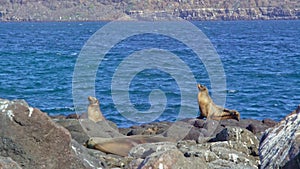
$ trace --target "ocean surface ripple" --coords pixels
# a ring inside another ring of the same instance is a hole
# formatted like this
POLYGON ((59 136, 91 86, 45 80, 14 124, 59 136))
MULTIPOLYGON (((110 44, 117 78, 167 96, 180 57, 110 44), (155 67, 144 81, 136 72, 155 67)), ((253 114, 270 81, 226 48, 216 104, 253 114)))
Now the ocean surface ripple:
MULTIPOLYGON (((295 109, 300 102, 300 20, 292 21, 287 20, 283 21, 235 21, 225 22, 221 21, 207 22, 192 22, 209 38, 219 55, 225 71, 226 76, 227 94, 225 107, 239 111, 242 118, 249 118, 260 119, 268 118, 279 120, 295 109)), ((39 108, 51 115, 75 113, 72 96, 72 77, 77 58, 83 46, 93 33, 102 27, 107 22, 42 22, 0 23, 0 97, 10 99, 25 99, 31 106, 39 108)), ((181 106, 189 106, 197 104, 197 99, 192 103, 180 103, 181 96, 176 81, 167 74, 156 70, 146 70, 138 73, 130 85, 130 96, 135 108, 141 111, 150 109, 149 95, 152 90, 157 89, 163 90, 168 99, 166 109, 156 121, 174 121, 181 106)), ((118 113, 114 104, 109 98, 111 94, 110 85, 110 76, 105 74, 114 73, 112 68, 119 60, 124 51, 130 51, 132 46, 121 43, 108 55, 113 55, 113 59, 106 61, 107 65, 98 70, 96 78, 96 97, 101 101, 101 110, 107 118, 115 122, 120 126, 129 126, 137 123, 128 120, 118 113)), ((204 65, 200 62, 193 60, 191 52, 178 44, 178 48, 172 52, 187 58, 189 66, 197 68, 198 72, 196 76, 196 82, 206 84, 210 90, 210 81, 204 65)), ((172 50, 176 43, 164 43, 164 37, 161 39, 150 35, 128 39, 135 48, 143 48, 143 38, 162 44, 167 49, 172 50)), ((196 91, 196 86, 190 86, 196 91)), ((126 92, 124 88, 119 91, 126 92)), ((86 100, 87 105, 87 98, 81 98, 86 100)))

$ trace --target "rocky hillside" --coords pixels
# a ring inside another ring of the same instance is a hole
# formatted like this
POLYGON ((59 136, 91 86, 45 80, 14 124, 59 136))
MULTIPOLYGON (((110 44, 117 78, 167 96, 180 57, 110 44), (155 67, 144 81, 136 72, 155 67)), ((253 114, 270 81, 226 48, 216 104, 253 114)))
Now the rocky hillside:
POLYGON ((152 13, 155 19, 156 17, 168 14, 190 20, 243 20, 266 19, 300 19, 300 2, 297 0, 250 0, 246 1, 234 0, 224 0, 220 1, 216 0, 67 0, 69 1, 60 0, 0 0, 0 21, 80 21, 113 20, 122 17, 126 20, 130 16, 140 16, 148 13, 152 13))

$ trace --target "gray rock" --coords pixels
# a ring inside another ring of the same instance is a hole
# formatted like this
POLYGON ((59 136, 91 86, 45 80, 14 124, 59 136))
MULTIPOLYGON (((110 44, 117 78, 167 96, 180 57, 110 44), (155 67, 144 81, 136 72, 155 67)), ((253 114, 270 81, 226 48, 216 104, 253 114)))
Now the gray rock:
POLYGON ((199 137, 204 137, 204 135, 198 128, 194 127, 192 127, 188 132, 188 134, 182 139, 185 140, 193 140, 198 141, 199 137))
POLYGON ((78 142, 78 143, 83 144, 89 139, 89 137, 87 133, 85 132, 80 123, 78 120, 70 119, 61 119, 59 120, 55 120, 56 123, 62 126, 68 130, 71 134, 72 138, 78 142))
POLYGON ((202 144, 197 144, 192 142, 182 141, 177 144, 178 149, 183 153, 185 157, 193 157, 201 160, 205 162, 212 168, 221 168, 232 167, 236 168, 236 166, 243 166, 247 168, 258 168, 259 160, 257 156, 250 155, 249 152, 248 147, 240 142, 233 141, 213 142, 206 143, 202 144))
POLYGON ((213 120, 206 120, 204 124, 203 129, 205 129, 207 133, 205 133, 205 136, 208 137, 212 137, 216 134, 214 133, 217 133, 223 129, 224 128, 220 125, 221 121, 213 120))
POLYGON ((171 138, 175 140, 179 141, 183 139, 188 135, 190 131, 193 127, 192 125, 186 122, 180 121, 176 121, 178 122, 174 122, 162 135, 166 137, 171 138))
POLYGON ((128 168, 132 169, 136 169, 140 167, 138 166, 142 164, 141 163, 145 160, 144 159, 138 158, 139 159, 135 159, 130 162, 128 168))
POLYGON ((130 163, 134 160, 137 160, 131 157, 124 157, 116 155, 111 154, 107 154, 97 150, 89 149, 88 150, 87 150, 89 153, 90 155, 100 160, 101 161, 103 161, 103 163, 102 165, 106 168, 133 168, 128 164, 130 163))
POLYGON ((203 128, 204 126, 205 120, 201 119, 195 119, 192 124, 193 126, 199 128, 203 128))
POLYGON ((55 169, 59 168, 70 169, 76 168, 80 169, 87 168, 104 167, 95 163, 90 163, 94 165, 94 166, 89 165, 89 161, 88 154, 79 156, 73 148, 77 149, 72 142, 70 133, 64 128, 52 121, 52 119, 46 114, 35 108, 30 107, 25 101, 12 101, 1 99, 0 100, 0 156, 9 157, 19 164, 23 169, 42 168, 55 169))
POLYGON ((274 127, 277 123, 277 122, 271 119, 267 118, 265 119, 264 120, 263 118, 262 123, 268 126, 269 127, 274 127))
POLYGON ((261 168, 300 168, 299 158, 300 150, 299 152, 300 146, 300 104, 296 111, 295 111, 286 117, 279 123, 274 127, 267 130, 264 134, 261 140, 259 148, 259 152, 261 163, 261 168))
POLYGON ((78 143, 83 144, 91 137, 98 137, 109 138, 121 136, 125 136, 118 132, 118 129, 116 124, 110 121, 100 121, 96 123, 88 119, 59 119, 54 121, 56 122, 56 123, 62 126, 67 129, 68 129, 72 136, 78 143))
POLYGON ((154 123, 144 124, 140 126, 133 126, 129 128, 124 128, 120 129, 120 133, 121 133, 128 136, 135 135, 156 135, 161 134, 169 128, 171 124, 170 122, 152 122, 154 123))
POLYGON ((233 162, 221 159, 218 159, 208 164, 209 167, 213 169, 257 169, 257 167, 256 166, 252 166, 243 164, 237 164, 233 162))
MULTIPOLYGON (((259 142, 256 136, 251 132, 245 129, 244 129, 237 127, 226 127, 226 128, 216 135, 216 137, 209 141, 212 141, 210 142, 225 141, 233 141, 238 145, 243 145, 240 147, 247 147, 249 152, 247 154, 251 155, 258 156, 258 150, 259 142)), ((240 151, 239 149, 238 151, 240 151)))
POLYGON ((178 142, 177 146, 179 150, 183 153, 185 157, 191 157, 199 159, 207 163, 210 168, 229 168, 234 166, 234 168, 258 168, 259 164, 259 159, 257 150, 259 142, 254 134, 248 130, 237 127, 230 127, 228 126, 225 128, 212 139, 208 142, 200 144, 196 144, 196 142, 191 142, 184 141, 178 142))
POLYGON ((71 147, 72 149, 75 153, 78 158, 79 161, 87 168, 92 168, 107 167, 107 166, 106 162, 102 159, 98 159, 94 157, 97 157, 95 156, 90 155, 89 150, 84 147, 74 140, 72 140, 71 143, 71 147))
POLYGON ((160 152, 154 153, 147 157, 147 158, 137 167, 142 169, 155 168, 168 168, 177 169, 181 168, 181 169, 185 168, 194 169, 200 169, 198 168, 204 169, 208 168, 207 164, 203 161, 200 159, 192 157, 190 158, 186 158, 179 150, 175 149, 171 149, 164 152, 160 152))
POLYGON ((3 169, 23 169, 18 165, 20 164, 18 164, 13 160, 9 157, 4 157, 0 156, 0 168, 3 169))
POLYGON ((277 123, 276 122, 270 119, 265 119, 262 121, 251 119, 242 119, 239 121, 228 119, 229 120, 224 120, 220 121, 220 125, 225 127, 230 126, 234 127, 238 127, 246 129, 250 131, 254 134, 255 134, 258 139, 260 139, 263 134, 267 128, 273 127, 271 126, 277 123))
POLYGON ((256 163, 254 157, 252 160, 251 157, 238 151, 231 149, 224 148, 222 147, 218 147, 212 146, 211 151, 218 155, 219 159, 220 159, 224 160, 228 162, 233 162, 235 164, 239 164, 244 166, 248 166, 254 168, 258 168, 257 166, 258 164, 256 163))
POLYGON ((151 143, 141 144, 134 147, 130 150, 129 155, 130 156, 134 158, 145 158, 153 153, 161 152, 165 152, 165 151, 173 149, 177 149, 176 145, 175 143, 167 142, 160 142, 156 143, 151 143))
POLYGON ((177 148, 183 153, 184 153, 190 150, 190 147, 197 145, 198 144, 194 141, 189 140, 185 140, 183 141, 179 141, 177 144, 177 148))
POLYGON ((185 157, 196 157, 200 158, 206 162, 209 163, 213 161, 218 159, 219 157, 213 152, 209 150, 205 149, 197 149, 199 150, 193 149, 193 151, 188 151, 185 153, 184 154, 185 157))

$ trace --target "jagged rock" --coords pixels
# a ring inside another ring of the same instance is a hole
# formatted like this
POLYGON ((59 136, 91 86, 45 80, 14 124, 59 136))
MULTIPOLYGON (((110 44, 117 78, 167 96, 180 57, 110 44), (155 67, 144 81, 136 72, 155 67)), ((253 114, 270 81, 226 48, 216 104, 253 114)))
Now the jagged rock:
POLYGON ((218 155, 218 159, 221 159, 227 161, 222 165, 225 166, 228 164, 230 164, 226 167, 230 167, 232 163, 237 164, 254 168, 258 168, 258 165, 254 158, 252 158, 246 154, 244 154, 240 152, 233 149, 229 149, 224 147, 220 147, 212 146, 211 149, 212 152, 218 155))
POLYGON ((0 156, 9 157, 18 163, 23 169, 40 168, 47 168, 52 169, 63 168, 67 169, 76 168, 80 169, 87 168, 104 167, 98 162, 89 160, 94 159, 87 154, 82 153, 78 154, 78 150, 81 148, 73 144, 70 133, 64 128, 52 121, 52 119, 38 109, 30 107, 25 101, 19 100, 12 101, 1 99, 0 100, 0 156))
POLYGON ((103 159, 95 158, 98 156, 93 156, 88 149, 80 144, 76 141, 72 139, 71 143, 71 147, 73 151, 74 151, 76 155, 79 159, 85 166, 87 168, 95 168, 102 167, 107 168, 107 165, 105 160, 103 159))
MULTIPOLYGON (((103 152, 97 150, 91 149, 87 149, 90 155, 100 160, 100 161, 104 161, 103 166, 104 164, 105 168, 133 168, 128 166, 131 166, 128 164, 132 162, 130 161, 136 160, 131 157, 124 157, 116 155, 111 154, 107 154, 103 152)), ((136 166, 135 168, 137 168, 136 166)))
POLYGON ((269 127, 273 127, 278 123, 274 121, 274 120, 266 118, 267 119, 263 119, 262 122, 264 124, 268 126, 269 127))
POLYGON ((254 124, 250 124, 245 128, 250 131, 254 134, 258 133, 257 132, 257 130, 256 126, 252 125, 254 124))
POLYGON ((201 132, 203 133, 205 137, 211 137, 215 136, 215 134, 221 131, 224 127, 221 125, 220 125, 223 120, 219 121, 215 120, 206 120, 203 127, 204 131, 201 132))
POLYGON ((178 149, 183 153, 185 157, 194 157, 200 159, 208 164, 212 168, 221 168, 232 167, 234 164, 234 169, 238 166, 242 167, 243 166, 247 168, 258 168, 259 162, 258 156, 252 155, 245 143, 234 141, 228 141, 210 142, 202 144, 197 144, 193 142, 182 141, 177 144, 178 149))
POLYGON ((183 168, 196 169, 200 169, 198 168, 204 169, 208 168, 206 163, 200 159, 194 158, 195 157, 188 158, 184 157, 184 156, 179 150, 175 149, 171 149, 164 152, 160 152, 154 153, 147 157, 147 158, 137 167, 142 169, 155 168, 162 168, 166 169, 169 168, 176 169, 183 168))
POLYGON ((218 159, 208 164, 208 166, 212 169, 256 169, 259 167, 247 165, 238 163, 237 165, 235 162, 234 162, 221 159, 218 159))
POLYGON ((9 157, 4 157, 0 156, 0 169, 23 169, 18 165, 20 164, 18 164, 9 157))
POLYGON ((130 156, 136 158, 145 158, 153 153, 161 152, 165 152, 165 151, 173 149, 177 149, 176 145, 175 143, 167 142, 160 142, 156 143, 151 143, 141 144, 134 147, 130 150, 129 155, 130 156))
POLYGON ((300 168, 300 137, 300 104, 296 111, 295 111, 286 117, 279 123, 274 127, 267 130, 264 134, 261 140, 259 148, 259 152, 261 163, 261 169, 268 168, 300 168))
POLYGON ((192 127, 187 134, 183 139, 184 140, 193 140, 198 141, 199 137, 202 137, 200 138, 204 137, 204 134, 200 132, 202 131, 195 127, 192 127))
MULTIPOLYGON (((241 145, 247 148, 249 152, 246 153, 257 156, 258 156, 258 150, 259 142, 256 136, 248 130, 237 127, 226 127, 226 128, 216 135, 216 137, 209 141, 215 142, 220 141, 231 141, 235 142, 235 144, 241 145)), ((236 150, 240 151, 239 149, 236 150)))
POLYGON ((142 163, 144 159, 139 158, 137 159, 132 160, 129 164, 129 168, 134 169, 139 168, 139 165, 142 163))
POLYGON ((144 124, 140 126, 133 126, 129 128, 124 128, 120 129, 120 133, 121 133, 128 136, 135 135, 154 135, 161 134, 169 128, 171 124, 170 122, 152 122, 154 123, 144 124))
POLYGON ((123 136, 122 134, 118 132, 118 129, 116 124, 108 120, 104 121, 100 121, 96 123, 88 119, 78 119, 80 120, 74 119, 59 119, 54 121, 58 124, 59 124, 67 129, 68 129, 72 136, 78 143, 83 144, 91 137, 97 137, 110 138, 114 137, 123 136))
POLYGON ((267 129, 273 126, 276 122, 270 119, 265 119, 262 121, 257 120, 253 119, 243 119, 238 122, 239 121, 228 119, 230 120, 224 120, 220 122, 220 125, 225 127, 228 126, 234 126, 246 129, 250 131, 255 134, 259 140, 265 131, 267 129))
POLYGON ((175 122, 162 134, 163 136, 171 138, 178 141, 184 139, 187 135, 193 126, 188 123, 187 123, 183 121, 177 121, 175 122))
POLYGON ((89 137, 85 131, 83 129, 78 120, 68 119, 69 120, 63 119, 61 120, 57 120, 56 123, 62 126, 68 130, 71 134, 72 138, 76 140, 78 143, 83 144, 89 139, 89 137))
POLYGON ((203 128, 204 126, 205 120, 201 119, 195 119, 192 124, 193 126, 199 128, 203 128))

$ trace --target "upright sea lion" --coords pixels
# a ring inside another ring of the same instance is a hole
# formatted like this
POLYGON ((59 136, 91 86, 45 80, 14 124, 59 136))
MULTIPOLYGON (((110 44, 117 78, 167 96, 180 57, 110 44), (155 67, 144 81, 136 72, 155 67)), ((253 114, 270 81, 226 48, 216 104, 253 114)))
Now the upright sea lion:
POLYGON ((234 110, 230 110, 216 105, 213 101, 209 95, 207 87, 203 85, 199 84, 197 86, 199 90, 198 97, 198 101, 200 113, 200 116, 197 118, 201 118, 201 119, 205 117, 208 119, 218 120, 229 119, 234 119, 238 121, 240 120, 240 114, 238 111, 234 110))
POLYGON ((122 156, 127 156, 130 150, 135 146, 139 144, 149 143, 164 142, 174 142, 176 141, 170 138, 158 136, 134 135, 136 136, 128 136, 112 138, 105 138, 95 137, 91 138, 86 142, 86 146, 89 148, 93 148, 101 151, 107 153, 114 154, 122 156))
POLYGON ((96 122, 105 120, 105 119, 100 109, 100 105, 98 100, 94 97, 90 96, 88 98, 89 103, 88 110, 88 118, 93 121, 96 122))

